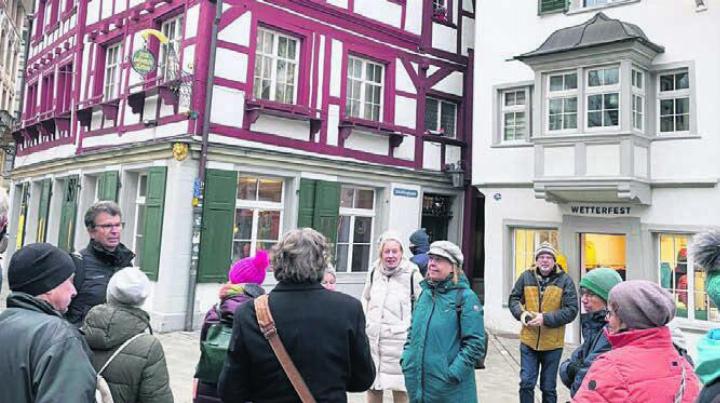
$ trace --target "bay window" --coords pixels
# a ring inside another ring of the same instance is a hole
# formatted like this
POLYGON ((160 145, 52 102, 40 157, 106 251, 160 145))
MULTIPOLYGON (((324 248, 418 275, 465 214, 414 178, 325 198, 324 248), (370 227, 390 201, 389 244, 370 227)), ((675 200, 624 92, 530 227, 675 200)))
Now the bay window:
POLYGON ((336 271, 341 272, 348 272, 367 271, 371 263, 373 225, 375 212, 374 207, 375 191, 370 189, 342 186, 341 191, 337 238, 335 256, 336 271))
POLYGON ((548 76, 548 95, 547 99, 548 109, 548 113, 547 117, 548 123, 548 131, 553 131, 557 132, 577 129, 578 97, 577 72, 555 74, 548 76))
POLYGON ((283 221, 284 180, 277 178, 270 178, 239 175, 238 180, 233 240, 232 261, 254 255, 258 249, 268 250, 279 241, 283 221))
POLYGON ((296 38, 263 28, 257 28, 257 44, 254 71, 254 98, 290 104, 296 103, 297 97, 298 73, 300 46, 300 41, 296 38))
POLYGON ((644 73, 641 71, 633 69, 631 74, 632 98, 632 127, 637 130, 642 131, 644 126, 644 104, 645 100, 644 81, 644 73))
POLYGON ((356 57, 350 56, 348 60, 346 108, 346 114, 351 117, 359 118, 376 121, 382 120, 383 106, 384 72, 384 66, 374 62, 356 57))
POLYGON ((620 89, 619 70, 618 66, 606 68, 593 69, 587 70, 587 85, 586 89, 587 99, 587 128, 606 127, 615 127, 619 125, 619 93, 620 89))

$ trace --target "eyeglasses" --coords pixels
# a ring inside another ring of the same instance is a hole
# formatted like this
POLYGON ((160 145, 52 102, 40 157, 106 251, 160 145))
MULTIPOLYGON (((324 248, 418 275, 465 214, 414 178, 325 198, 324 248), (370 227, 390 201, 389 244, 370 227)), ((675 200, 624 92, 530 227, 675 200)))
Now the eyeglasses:
POLYGON ((616 315, 616 313, 608 309, 606 312, 606 318, 609 318, 616 315))
POLYGON ((121 223, 109 224, 102 224, 94 225, 95 228, 99 228, 104 230, 107 231, 113 229, 123 229, 126 223, 122 222, 121 223))
POLYGON ((440 256, 434 255, 428 255, 428 257, 429 261, 440 262, 446 262, 451 263, 449 259, 440 256))

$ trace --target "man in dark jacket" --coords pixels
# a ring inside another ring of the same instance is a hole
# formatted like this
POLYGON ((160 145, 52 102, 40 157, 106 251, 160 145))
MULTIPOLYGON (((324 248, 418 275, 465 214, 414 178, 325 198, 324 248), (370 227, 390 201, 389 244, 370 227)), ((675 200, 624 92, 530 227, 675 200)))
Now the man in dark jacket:
POLYGON ((84 218, 85 225, 91 239, 87 247, 80 251, 80 256, 75 255, 76 269, 75 285, 77 289, 77 295, 73 300, 66 315, 67 320, 79 327, 87 313, 93 306, 105 303, 107 286, 111 276, 117 271, 125 267, 131 266, 132 260, 136 255, 120 242, 121 233, 123 227, 121 211, 118 205, 111 201, 100 201, 91 206, 87 211, 84 218))
POLYGON ((413 255, 409 260, 417 265, 423 277, 426 275, 429 258, 428 251, 430 246, 429 237, 424 228, 422 228, 415 231, 409 238, 410 244, 409 248, 413 255))
POLYGON ((565 325, 573 321, 578 311, 577 293, 573 281, 556 262, 557 253, 550 243, 543 242, 535 252, 536 264, 523 273, 518 279, 510 295, 508 305, 514 317, 522 323, 522 329, 520 334, 521 344, 521 365, 519 394, 521 403, 534 403, 534 390, 540 369, 540 385, 543 403, 553 403, 557 402, 556 381, 558 369, 564 344, 565 325))
MULTIPOLYGON (((325 238, 315 230, 306 228, 289 231, 273 249, 272 264, 278 284, 269 295, 269 306, 279 337, 306 384, 317 402, 347 402, 346 392, 358 392, 368 390, 375 377, 375 371, 365 330, 365 318, 359 301, 347 295, 324 289, 320 284, 326 266, 327 246, 325 238)), ((259 328, 254 300, 240 306, 234 316, 233 331, 227 357, 219 381, 218 390, 223 402, 298 402, 299 398, 259 328)))
POLYGON ((86 403, 95 402, 95 372, 89 360, 89 351, 79 331, 63 319, 62 315, 75 293, 72 278, 75 268, 72 260, 68 254, 49 244, 30 244, 14 253, 8 267, 8 282, 12 292, 7 299, 7 309, 0 314, 0 375, 4 385, 0 389, 0 402, 24 403, 37 402, 73 402, 86 403))
POLYGON ((583 344, 572 353, 571 357, 562 363, 560 367, 560 377, 562 381, 570 390, 571 396, 575 395, 592 363, 600 355, 610 350, 611 346, 603 331, 606 326, 607 302, 610 291, 614 286, 622 282, 622 278, 615 270, 607 268, 596 268, 583 276, 580 282, 581 300, 586 313, 581 314, 581 323, 583 344))

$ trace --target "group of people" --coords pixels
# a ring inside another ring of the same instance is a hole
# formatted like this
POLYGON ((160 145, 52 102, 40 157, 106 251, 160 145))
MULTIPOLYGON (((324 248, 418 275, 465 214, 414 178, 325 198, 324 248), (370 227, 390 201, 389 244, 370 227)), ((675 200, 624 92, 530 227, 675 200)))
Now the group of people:
POLYGON ((48 243, 29 244, 16 251, 9 262, 7 278, 11 292, 7 299, 7 308, 0 315, 0 374, 7 382, 0 390, 0 402, 94 402, 98 401, 164 403, 173 403, 163 348, 159 341, 152 333, 149 314, 140 308, 150 293, 151 282, 146 275, 130 265, 135 255, 121 243, 122 215, 116 203, 102 201, 90 207, 83 218, 90 238, 89 244, 77 254, 69 254, 48 243))
MULTIPOLYGON (((558 371, 563 384, 568 387, 574 402, 681 402, 720 403, 720 329, 710 331, 699 346, 699 365, 694 369, 681 331, 670 323, 675 316, 676 304, 672 296, 658 284, 643 280, 624 281, 614 269, 597 267, 581 277, 580 288, 582 343, 567 360, 561 362, 566 325, 574 320, 579 310, 575 286, 571 279, 557 262, 557 252, 549 243, 542 243, 535 252, 535 264, 519 277, 509 297, 508 305, 513 315, 522 324, 520 335, 521 364, 519 396, 521 403, 534 402, 534 391, 539 375, 543 402, 557 402, 556 383, 558 371), (699 377, 706 386, 701 393, 699 377)), ((708 296, 720 301, 720 231, 710 231, 697 236, 695 243, 696 263, 708 271, 708 296)))
POLYGON ((257 312, 258 298, 266 293, 262 286, 268 265, 272 266, 277 285, 268 295, 269 305, 278 334, 308 392, 317 401, 331 402, 346 401, 348 392, 367 392, 367 402, 382 402, 384 392, 388 390, 395 402, 414 402, 477 401, 473 366, 484 354, 484 330, 481 304, 462 271, 464 257, 458 246, 448 241, 429 242, 427 234, 421 229, 411 237, 413 257, 418 257, 426 273, 408 258, 404 240, 391 230, 383 234, 378 243, 378 258, 369 269, 360 300, 335 291, 336 273, 328 261, 329 247, 324 237, 315 230, 304 228, 290 231, 274 246, 269 258, 264 250, 234 263, 228 273, 228 283, 220 287, 220 301, 207 312, 202 329, 201 347, 217 337, 208 330, 222 321, 233 328, 225 359, 215 381, 208 378, 202 356, 198 368, 194 402, 294 401, 302 394, 269 343, 257 312))
MULTIPOLYGON (((448 241, 430 241, 423 229, 411 235, 409 249, 399 235, 389 230, 379 238, 376 261, 369 268, 360 300, 335 290, 336 274, 329 261, 330 247, 324 236, 309 227, 288 231, 270 252, 262 251, 234 263, 218 293, 219 302, 208 311, 201 330, 202 354, 222 346, 217 368, 200 370, 204 357, 198 365, 194 402, 299 401, 346 402, 348 392, 367 392, 367 402, 382 402, 387 391, 395 402, 475 402, 477 395, 474 371, 487 349, 482 306, 463 271, 464 256, 458 246, 448 241), (270 266, 278 284, 267 294, 262 285, 270 266)), ((6 310, 0 314, 0 375, 7 381, 0 391, 1 402, 102 402, 105 383, 114 402, 173 402, 162 344, 152 335, 149 314, 141 308, 150 291, 150 279, 131 264, 134 254, 121 243, 122 215, 114 202, 97 202, 83 217, 90 239, 88 247, 72 255, 46 243, 30 244, 15 252, 8 266, 9 295, 6 310)), ((557 250, 545 242, 535 252, 535 264, 518 278, 508 300, 510 311, 521 324, 520 340, 521 362, 519 401, 534 402, 534 390, 539 376, 543 402, 555 402, 557 372, 576 402, 713 402, 720 401, 720 328, 709 332, 699 344, 699 362, 694 368, 677 330, 668 326, 675 315, 675 302, 668 292, 652 281, 623 281, 615 270, 597 268, 581 277, 579 299, 572 279, 557 262, 557 250), (561 363, 566 325, 575 320, 581 302, 582 345, 561 363)), ((697 235, 693 249, 695 263, 707 271, 706 290, 715 303, 720 304, 720 230, 697 235)))

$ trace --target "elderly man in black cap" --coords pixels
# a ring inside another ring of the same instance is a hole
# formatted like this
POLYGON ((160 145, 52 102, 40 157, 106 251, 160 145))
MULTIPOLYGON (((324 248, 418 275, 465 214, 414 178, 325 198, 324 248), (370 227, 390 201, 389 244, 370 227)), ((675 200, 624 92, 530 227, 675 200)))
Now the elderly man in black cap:
POLYGON ((8 282, 12 292, 7 299, 7 309, 0 314, 0 374, 4 384, 0 389, 0 402, 22 403, 27 402, 95 402, 96 375, 88 357, 89 351, 79 331, 62 317, 76 291, 72 282, 75 268, 73 261, 68 254, 47 243, 39 243, 26 246, 14 253, 8 268, 8 282))

